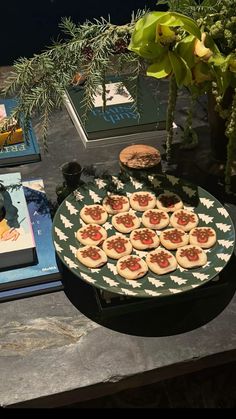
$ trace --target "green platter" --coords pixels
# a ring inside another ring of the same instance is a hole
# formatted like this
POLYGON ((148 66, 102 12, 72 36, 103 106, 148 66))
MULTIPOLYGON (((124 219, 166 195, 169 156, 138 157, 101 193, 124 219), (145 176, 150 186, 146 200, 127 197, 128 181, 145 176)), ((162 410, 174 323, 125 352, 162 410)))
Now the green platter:
MULTIPOLYGON (((157 195, 166 190, 177 193, 182 199, 186 209, 192 209, 199 217, 199 226, 208 226, 215 229, 217 237, 217 242, 212 248, 207 250, 208 262, 202 267, 187 270, 179 267, 173 272, 159 276, 150 271, 143 277, 137 280, 126 280, 117 274, 116 267, 116 261, 108 258, 108 263, 99 269, 91 269, 84 266, 76 259, 76 249, 81 246, 75 236, 76 230, 85 225, 78 214, 84 205, 100 204, 107 193, 107 181, 96 177, 93 182, 81 187, 64 200, 55 214, 53 225, 53 239, 56 251, 62 262, 78 277, 98 288, 122 295, 138 297, 163 297, 185 292, 202 285, 211 280, 222 271, 230 259, 233 252, 235 240, 235 230, 231 219, 227 211, 217 199, 205 190, 173 176, 165 175, 153 175, 141 180, 130 177, 125 183, 117 176, 112 176, 111 180, 118 194, 124 194, 128 196, 135 191, 150 190, 157 195)), ((116 232, 111 223, 111 215, 103 226, 107 231, 108 237, 116 232)), ((133 250, 132 254, 145 258, 147 252, 133 250)), ((135 212, 140 217, 141 213, 135 212)))

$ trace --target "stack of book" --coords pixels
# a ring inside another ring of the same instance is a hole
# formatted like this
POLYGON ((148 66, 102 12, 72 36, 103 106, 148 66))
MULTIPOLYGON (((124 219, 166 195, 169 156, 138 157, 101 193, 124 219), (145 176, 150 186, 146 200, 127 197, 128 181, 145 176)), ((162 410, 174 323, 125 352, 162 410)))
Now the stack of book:
POLYGON ((59 270, 51 235, 52 222, 48 202, 45 194, 43 180, 38 179, 22 182, 20 173, 11 173, 9 174, 0 175, 0 301, 3 301, 62 289, 61 274, 59 270))

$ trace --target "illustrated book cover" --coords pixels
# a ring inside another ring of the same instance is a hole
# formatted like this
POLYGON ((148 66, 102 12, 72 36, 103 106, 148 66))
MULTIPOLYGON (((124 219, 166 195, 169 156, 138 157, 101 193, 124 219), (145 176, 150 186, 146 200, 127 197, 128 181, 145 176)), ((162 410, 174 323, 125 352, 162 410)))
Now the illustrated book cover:
POLYGON ((27 205, 21 180, 21 176, 20 172, 0 174, 0 270, 15 267, 32 264, 35 260, 35 241, 27 205))
MULTIPOLYGON (((0 141, 0 167, 11 166, 23 164, 36 162, 41 160, 41 156, 39 147, 36 135, 32 125, 32 123, 30 123, 27 139, 23 131, 22 141, 14 141, 10 140, 10 142, 6 143, 4 141, 0 141)), ((16 104, 16 99, 6 99, 0 98, 0 111, 2 108, 2 115, 10 115, 11 111, 16 104)))
POLYGON ((156 98, 150 88, 141 76, 138 80, 138 88, 137 88, 139 108, 139 112, 135 109, 134 100, 130 92, 130 83, 126 79, 117 78, 113 76, 107 78, 106 89, 106 108, 103 112, 102 88, 99 86, 93 100, 94 106, 88 113, 86 123, 83 122, 83 104, 84 90, 83 86, 70 86, 66 89, 64 97, 64 103, 71 118, 86 148, 96 145, 100 145, 125 142, 135 140, 139 138, 143 140, 146 138, 156 137, 158 131, 165 129, 166 111, 166 105, 156 98))
POLYGON ((36 245, 36 260, 33 265, 0 272, 0 299, 7 296, 25 294, 29 293, 49 290, 62 289, 63 287, 60 280, 62 276, 59 270, 51 235, 52 220, 47 198, 44 189, 43 179, 37 179, 23 182, 22 181, 29 212, 36 245))
POLYGON ((5 104, 0 102, 0 146, 4 146, 10 140, 12 145, 13 144, 19 143, 24 141, 23 132, 22 128, 20 127, 19 122, 14 117, 10 117, 11 113, 11 106, 9 106, 11 102, 12 101, 7 101, 7 103, 4 99, 5 104), (8 117, 10 119, 7 121, 8 117), (10 137, 11 134, 11 139, 10 137))

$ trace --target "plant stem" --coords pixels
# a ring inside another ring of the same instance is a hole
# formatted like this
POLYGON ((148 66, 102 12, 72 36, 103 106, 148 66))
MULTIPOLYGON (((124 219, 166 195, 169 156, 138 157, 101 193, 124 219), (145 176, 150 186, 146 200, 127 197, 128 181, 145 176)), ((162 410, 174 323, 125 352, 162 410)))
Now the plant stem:
POLYGON ((229 139, 227 147, 227 160, 225 168, 225 182, 226 192, 230 192, 231 181, 232 171, 232 167, 233 163, 236 158, 236 88, 234 91, 230 115, 228 120, 227 123, 226 135, 229 139))
POLYGON ((188 111, 187 117, 185 121, 183 136, 183 141, 181 147, 181 148, 186 149, 191 149, 195 147, 198 143, 198 138, 197 134, 193 128, 192 126, 193 120, 193 110, 196 102, 197 96, 194 92, 190 92, 191 96, 190 101, 190 105, 188 111))
POLYGON ((176 109, 177 94, 178 90, 176 80, 174 76, 172 76, 169 83, 169 88, 168 103, 167 112, 166 129, 167 133, 166 142, 166 158, 167 162, 171 162, 171 149, 173 138, 173 134, 174 132, 173 127, 174 117, 175 107, 176 109))

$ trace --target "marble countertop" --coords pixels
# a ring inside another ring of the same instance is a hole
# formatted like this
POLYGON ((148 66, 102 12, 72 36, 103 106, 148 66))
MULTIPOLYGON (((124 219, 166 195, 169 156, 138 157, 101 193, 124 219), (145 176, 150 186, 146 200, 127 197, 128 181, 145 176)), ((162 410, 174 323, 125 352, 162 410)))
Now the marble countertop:
MULTIPOLYGON (((234 254, 225 272, 224 282, 219 281, 215 291, 205 298, 196 298, 189 301, 177 302, 154 308, 100 321, 96 316, 96 308, 94 294, 91 287, 78 279, 71 281, 69 272, 65 276, 65 290, 53 293, 0 304, 0 405, 5 407, 20 406, 59 406, 100 396, 131 387, 147 384, 167 378, 219 364, 236 360, 236 331, 235 316, 236 308, 235 285, 233 275, 236 265, 236 257, 234 254)), ((47 195, 52 201, 56 200, 55 187, 62 179, 60 167, 66 161, 77 159, 83 166, 94 164, 98 170, 106 168, 114 172, 118 171, 118 155, 124 144, 99 147, 91 151, 85 149, 65 109, 55 113, 52 118, 49 133, 49 155, 42 152, 42 162, 16 167, 21 171, 23 180, 43 176, 47 195)), ((196 179, 198 167, 193 168, 193 159, 197 161, 196 151, 181 152, 181 166, 178 174, 186 176, 191 172, 191 177, 196 179)), ((208 135, 204 120, 204 111, 202 107, 197 127, 202 145, 199 153, 206 153, 206 139, 208 135)), ((184 96, 176 118, 180 121, 186 113, 188 103, 184 96)), ((234 203, 225 201, 226 206, 232 217, 236 220, 234 203)), ((209 177, 205 174, 199 175, 199 181, 203 187, 208 185, 209 177)), ((212 182, 212 193, 220 195, 220 183, 212 182)), ((154 140, 145 142, 162 148, 165 133, 159 145, 154 140)), ((34 127, 39 136, 39 124, 35 120, 34 127)), ((9 173, 17 168, 8 168, 9 173)), ((1 169, 0 173, 4 173, 7 169, 1 169)))

